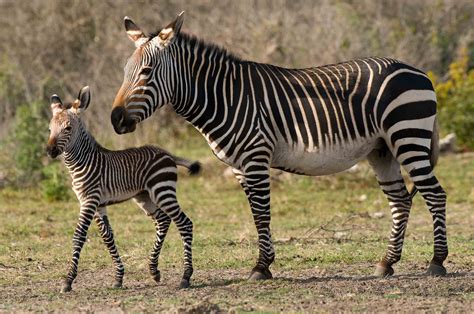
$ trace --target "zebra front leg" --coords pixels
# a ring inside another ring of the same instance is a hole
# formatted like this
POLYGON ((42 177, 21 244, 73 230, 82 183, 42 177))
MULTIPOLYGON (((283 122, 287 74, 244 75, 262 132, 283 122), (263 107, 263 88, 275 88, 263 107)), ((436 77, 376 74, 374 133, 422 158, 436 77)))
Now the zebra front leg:
POLYGON ((121 288, 123 283, 124 270, 124 266, 122 262, 119 254, 115 244, 114 238, 113 231, 108 219, 106 209, 105 207, 100 207, 95 215, 95 220, 98 226, 104 243, 107 247, 115 265, 116 270, 114 288, 121 288))
POLYGON ((387 198, 391 209, 392 221, 392 227, 387 252, 380 262, 376 266, 375 275, 381 277, 387 277, 393 275, 394 271, 392 265, 399 261, 401 257, 405 233, 406 228, 412 203, 411 197, 406 188, 400 169, 400 165, 388 150, 375 150, 368 156, 368 160, 374 171, 380 186, 387 198))
POLYGON ((271 279, 272 277, 269 267, 274 260, 275 255, 270 230, 270 179, 267 167, 258 167, 254 166, 251 172, 246 170, 246 174, 234 168, 234 173, 239 181, 247 196, 257 230, 259 246, 259 256, 256 265, 253 269, 249 277, 250 280, 258 280, 271 279))
POLYGON ((158 209, 153 219, 155 224, 156 232, 156 238, 153 249, 150 255, 150 261, 149 265, 150 273, 156 282, 160 282, 161 277, 160 276, 160 272, 158 268, 158 262, 163 243, 169 228, 171 222, 171 218, 162 211, 158 209))
POLYGON ((97 205, 90 203, 81 204, 79 220, 74 233, 73 238, 73 252, 69 271, 66 277, 65 283, 60 292, 68 292, 72 290, 72 284, 77 275, 78 264, 82 248, 86 240, 87 236, 87 232, 96 211, 97 205))

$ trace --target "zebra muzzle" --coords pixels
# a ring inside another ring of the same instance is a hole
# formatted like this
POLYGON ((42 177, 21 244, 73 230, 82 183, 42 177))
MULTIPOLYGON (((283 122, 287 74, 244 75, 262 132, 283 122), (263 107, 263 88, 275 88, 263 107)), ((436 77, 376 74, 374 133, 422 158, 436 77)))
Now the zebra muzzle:
POLYGON ((136 121, 132 119, 131 119, 127 116, 126 111, 123 107, 117 107, 112 111, 111 116, 111 122, 113 126, 116 133, 121 134, 129 133, 135 131, 136 127, 136 121))
POLYGON ((59 154, 59 151, 56 145, 48 145, 46 148, 47 155, 52 158, 56 158, 59 154))

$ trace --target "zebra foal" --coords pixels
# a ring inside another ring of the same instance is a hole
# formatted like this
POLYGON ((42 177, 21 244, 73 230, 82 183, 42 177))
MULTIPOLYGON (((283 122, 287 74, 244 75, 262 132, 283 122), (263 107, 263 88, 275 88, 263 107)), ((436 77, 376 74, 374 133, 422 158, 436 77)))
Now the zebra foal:
POLYGON ((50 134, 47 146, 47 154, 53 158, 60 156, 72 176, 72 187, 80 203, 79 220, 73 236, 73 252, 70 268, 61 292, 66 292, 72 290, 72 284, 77 275, 78 263, 91 221, 95 219, 104 242, 107 247, 115 265, 115 288, 122 287, 124 267, 114 241, 113 232, 107 216, 106 206, 131 199, 154 220, 156 231, 156 239, 150 256, 149 267, 150 273, 156 282, 160 282, 160 272, 158 268, 158 258, 171 221, 176 224, 184 243, 184 272, 180 287, 188 287, 193 270, 192 263, 192 250, 193 224, 180 208, 176 198, 177 165, 186 167, 192 175, 198 172, 201 164, 176 157, 157 147, 147 146, 117 151, 111 151, 99 145, 87 130, 81 118, 81 113, 87 109, 90 101, 90 88, 86 86, 80 91, 77 99, 72 103, 63 103, 56 94, 51 97, 52 118, 50 122, 50 134))

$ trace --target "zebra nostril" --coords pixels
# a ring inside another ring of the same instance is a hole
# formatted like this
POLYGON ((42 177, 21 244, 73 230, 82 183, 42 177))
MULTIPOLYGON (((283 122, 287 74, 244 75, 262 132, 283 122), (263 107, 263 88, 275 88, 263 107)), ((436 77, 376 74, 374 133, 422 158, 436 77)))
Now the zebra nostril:
POLYGON ((115 131, 119 134, 121 134, 120 129, 121 131, 122 125, 123 121, 124 123, 125 115, 125 111, 123 107, 118 107, 114 108, 111 114, 111 122, 113 126, 115 131))
POLYGON ((47 146, 46 151, 47 151, 47 155, 51 157, 52 158, 56 158, 58 156, 59 152, 56 146, 54 146, 50 145, 52 146, 47 146))
POLYGON ((122 107, 116 107, 112 112, 111 117, 111 121, 115 131, 118 134, 123 134, 131 132, 133 132, 135 129, 137 122, 136 120, 128 116, 126 110, 122 107))

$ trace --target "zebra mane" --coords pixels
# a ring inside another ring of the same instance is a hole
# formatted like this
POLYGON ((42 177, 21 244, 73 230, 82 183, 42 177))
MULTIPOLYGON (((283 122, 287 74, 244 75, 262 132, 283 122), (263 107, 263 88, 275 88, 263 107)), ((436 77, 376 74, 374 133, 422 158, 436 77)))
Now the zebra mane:
MULTIPOLYGON (((233 53, 228 51, 227 49, 217 44, 207 42, 195 36, 195 35, 183 32, 180 32, 176 40, 178 45, 184 45, 182 44, 188 45, 193 48, 197 47, 199 50, 203 50, 212 52, 216 52, 219 55, 223 55, 226 60, 235 61, 243 61, 242 59, 233 53)), ((149 36, 152 38, 158 35, 160 31, 156 31, 149 36)))
POLYGON ((72 108, 73 104, 72 102, 64 102, 62 106, 63 110, 67 110, 72 108))

